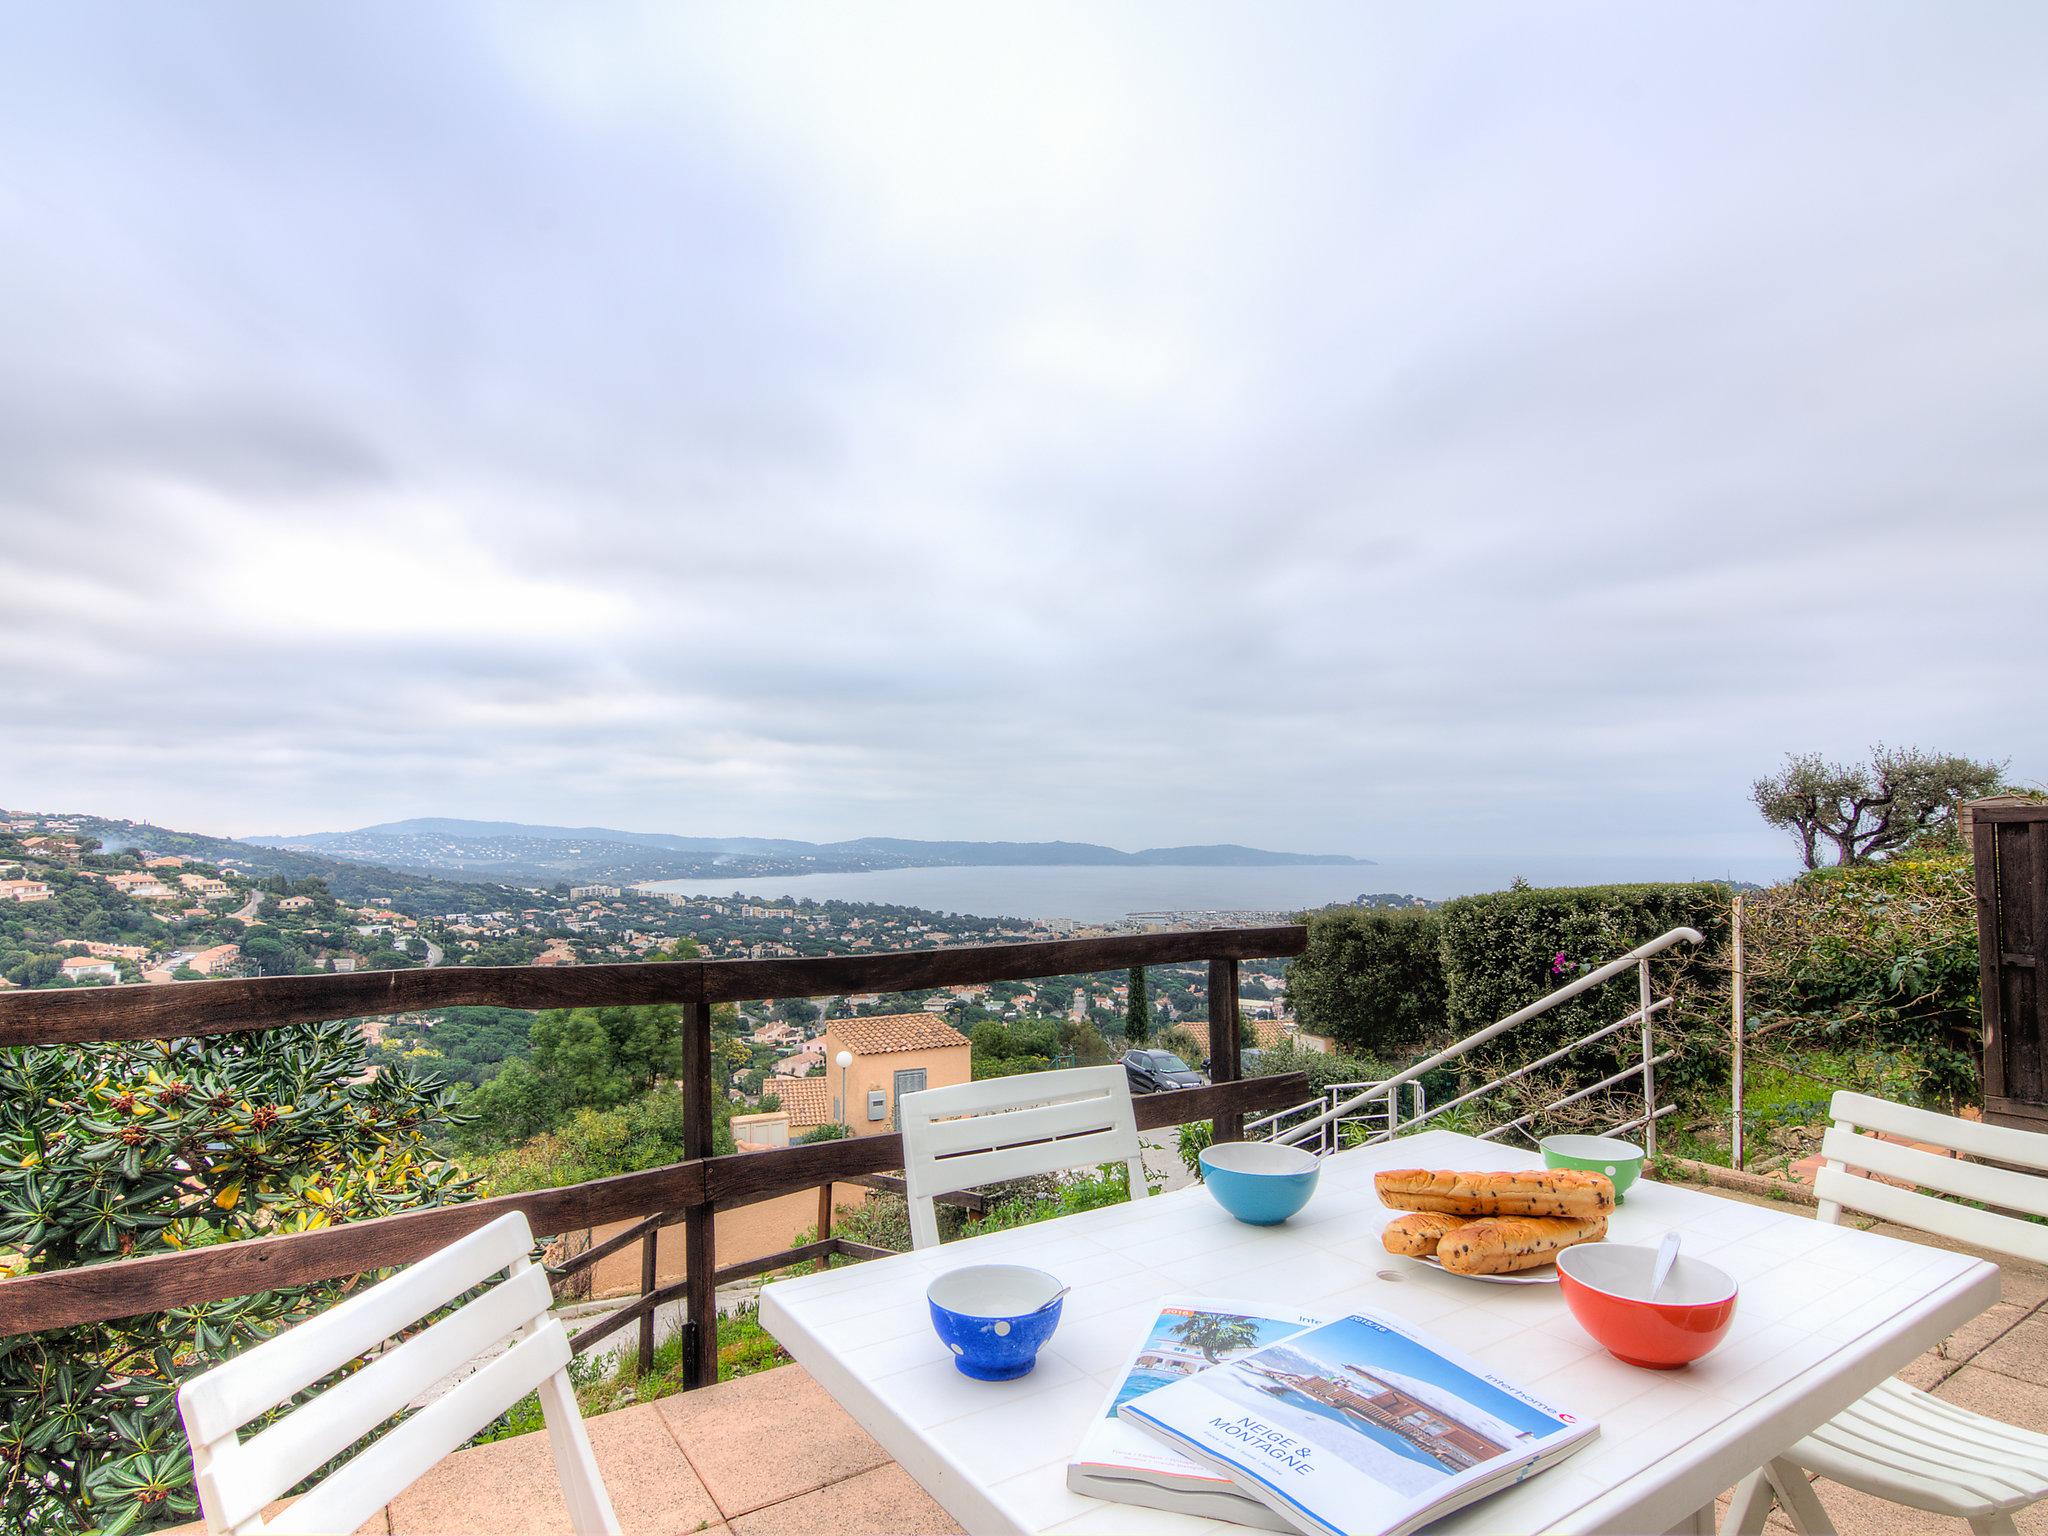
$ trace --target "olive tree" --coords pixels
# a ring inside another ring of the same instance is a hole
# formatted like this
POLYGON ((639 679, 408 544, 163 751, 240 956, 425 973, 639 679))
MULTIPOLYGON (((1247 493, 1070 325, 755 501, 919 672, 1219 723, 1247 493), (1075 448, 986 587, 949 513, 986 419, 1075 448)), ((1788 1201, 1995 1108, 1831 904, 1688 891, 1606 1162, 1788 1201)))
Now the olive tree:
POLYGON ((1807 869, 1820 867, 1823 841, 1831 845, 1837 866, 1867 863, 1952 828, 1956 807, 1962 801, 1992 794, 2001 787, 2004 765, 1912 749, 1891 749, 1879 744, 1866 764, 1827 763, 1818 753, 1789 754, 1783 769, 1752 784, 1752 799, 1767 822, 1794 833, 1807 869))

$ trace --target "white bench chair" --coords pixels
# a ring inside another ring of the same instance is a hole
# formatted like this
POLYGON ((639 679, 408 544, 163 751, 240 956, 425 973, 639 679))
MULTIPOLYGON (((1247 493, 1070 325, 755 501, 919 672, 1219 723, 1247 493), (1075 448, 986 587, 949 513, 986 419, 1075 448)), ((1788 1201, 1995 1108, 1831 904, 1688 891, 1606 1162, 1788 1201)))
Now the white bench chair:
POLYGON ((181 1385, 179 1398, 207 1529, 214 1536, 296 1536, 353 1531, 446 1456, 531 1392, 538 1392, 559 1480, 578 1536, 618 1536, 620 1529, 594 1459, 567 1372, 572 1348, 561 1323, 549 1315, 550 1289, 545 1273, 528 1259, 533 1241, 526 1217, 512 1212, 377 1285, 181 1385), (243 1427, 502 1271, 508 1278, 244 1440, 243 1427), (266 1522, 262 1509, 395 1416, 424 1391, 497 1345, 509 1345, 451 1389, 401 1421, 266 1522))
POLYGON ((1127 1165, 1132 1199, 1149 1195, 1127 1077, 1121 1064, 1016 1075, 918 1091, 900 1099, 906 1187, 914 1249, 924 1249, 940 1243, 935 1211, 935 1196, 992 1182, 1120 1161, 1127 1165))
MULTIPOLYGON (((2017 1532, 2012 1513, 2048 1498, 2048 1437, 1976 1414, 1892 1378, 1754 1474, 1739 1487, 1721 1529, 1732 1536, 1758 1536, 1776 1497, 1797 1529, 1811 1536, 1828 1536, 1834 1530, 1807 1479, 1808 1472, 1908 1507, 1966 1520, 1980 1536, 2017 1532)), ((2019 1169, 2048 1170, 2048 1135, 1973 1122, 1845 1091, 1834 1095, 1816 1183, 1820 1220, 1834 1222, 1845 1209, 2033 1262, 2048 1263, 2048 1227, 1999 1212, 2048 1217, 2048 1178, 2019 1169), (1871 1130, 1985 1159, 1971 1162, 1858 1133, 1871 1130), (1849 1167, 1912 1184, 1910 1188, 1850 1174, 1849 1167), (1943 1200, 1939 1194, 1998 1208, 1994 1210, 1943 1200)))

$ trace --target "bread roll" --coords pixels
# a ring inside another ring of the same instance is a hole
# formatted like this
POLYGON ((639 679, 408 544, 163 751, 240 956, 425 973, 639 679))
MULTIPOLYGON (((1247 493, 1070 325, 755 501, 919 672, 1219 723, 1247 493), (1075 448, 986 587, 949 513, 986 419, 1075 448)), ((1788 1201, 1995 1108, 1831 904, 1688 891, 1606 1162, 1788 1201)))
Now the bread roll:
POLYGON ((1604 1239, 1607 1225, 1604 1215, 1584 1219, 1502 1216, 1469 1222, 1444 1235, 1437 1246, 1437 1258, 1445 1269, 1459 1274, 1501 1274, 1536 1268, 1554 1262, 1557 1253, 1568 1246, 1604 1239))
POLYGON ((1388 1252, 1409 1257, 1425 1257, 1436 1253, 1440 1238, 1465 1223, 1465 1218, 1441 1212, 1416 1212, 1397 1218, 1382 1230, 1382 1244, 1388 1252))
POLYGON ((1574 1170, 1544 1170, 1528 1172, 1470 1172, 1405 1169, 1380 1172, 1375 1177, 1375 1189, 1382 1204, 1393 1209, 1445 1212, 1469 1217, 1511 1216, 1592 1218, 1612 1212, 1615 1202, 1613 1183, 1603 1174, 1574 1170))

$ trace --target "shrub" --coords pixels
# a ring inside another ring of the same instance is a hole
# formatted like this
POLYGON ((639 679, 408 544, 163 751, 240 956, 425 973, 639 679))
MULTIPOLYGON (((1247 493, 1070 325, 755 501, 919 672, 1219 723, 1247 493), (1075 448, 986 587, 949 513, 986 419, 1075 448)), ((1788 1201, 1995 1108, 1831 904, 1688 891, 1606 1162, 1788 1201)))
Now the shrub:
MULTIPOLYGON (((434 1154, 427 1137, 457 1117, 452 1097, 438 1082, 393 1066, 365 1080, 365 1046, 346 1021, 195 1040, 0 1051, 0 1275, 45 1272, 118 1257, 205 1245, 266 1233, 299 1231, 469 1198, 475 1182, 434 1154)), ((0 1496, 0 1529, 29 1533, 145 1530, 192 1514, 191 1469, 173 1392, 180 1379, 323 1309, 356 1282, 301 1287, 0 1341, 0 1461, 10 1465, 0 1496)))
POLYGON ((1289 965, 1287 995, 1305 1029, 1328 1036, 1347 1049, 1385 1056, 1404 1055, 1443 1035, 1446 1017, 1446 980, 1440 949, 1442 924, 1437 912, 1425 909, 1374 909, 1338 907, 1308 914, 1308 950, 1289 965))

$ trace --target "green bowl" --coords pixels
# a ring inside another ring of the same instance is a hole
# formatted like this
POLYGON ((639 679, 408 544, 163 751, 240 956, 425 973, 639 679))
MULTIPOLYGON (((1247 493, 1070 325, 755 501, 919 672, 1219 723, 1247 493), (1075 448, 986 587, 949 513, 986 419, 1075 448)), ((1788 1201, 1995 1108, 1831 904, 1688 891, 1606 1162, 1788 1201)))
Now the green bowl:
POLYGON ((1613 1138, 1582 1135, 1559 1135, 1543 1139, 1540 1144, 1545 1166, 1552 1169, 1570 1169, 1604 1174, 1613 1182, 1618 1204, 1639 1175, 1645 1154, 1641 1147, 1613 1138))

